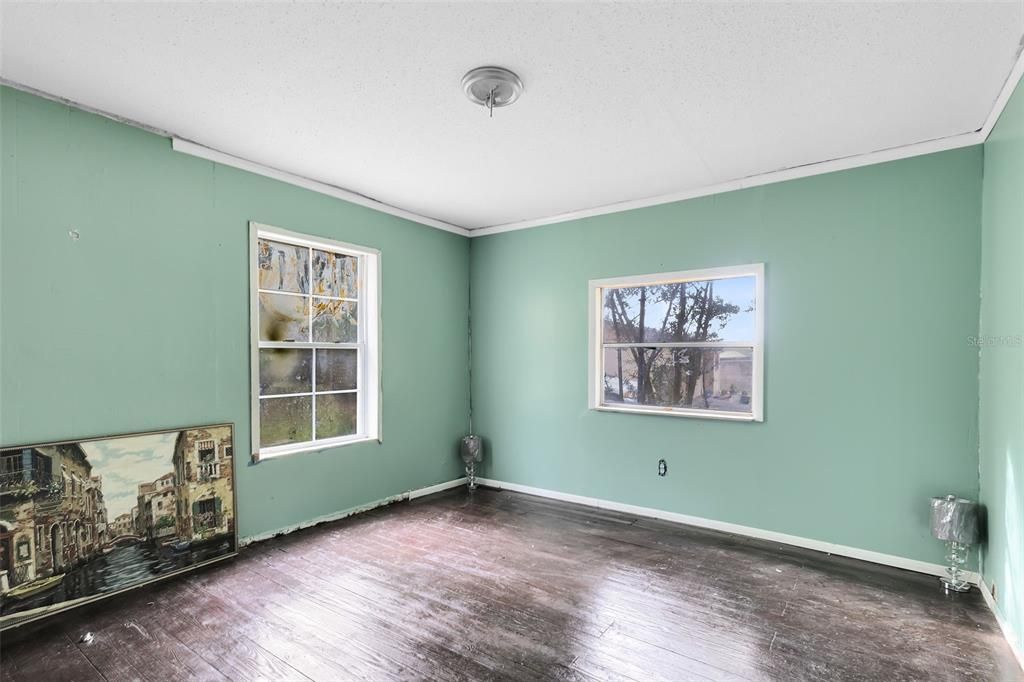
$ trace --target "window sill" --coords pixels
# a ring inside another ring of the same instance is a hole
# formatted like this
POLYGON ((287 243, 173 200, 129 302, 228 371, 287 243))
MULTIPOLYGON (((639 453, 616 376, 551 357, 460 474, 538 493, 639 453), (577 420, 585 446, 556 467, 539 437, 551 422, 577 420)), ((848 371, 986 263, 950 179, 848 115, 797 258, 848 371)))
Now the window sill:
POLYGON ((266 460, 275 459, 296 454, 313 452, 362 443, 373 442, 381 442, 377 436, 367 436, 359 435, 285 446, 266 448, 252 454, 252 463, 258 463, 266 460))
POLYGON ((712 411, 665 407, 633 407, 625 406, 621 407, 602 404, 598 406, 593 406, 589 409, 594 411, 663 416, 681 417, 740 422, 763 422, 763 419, 749 413, 712 412, 712 411))

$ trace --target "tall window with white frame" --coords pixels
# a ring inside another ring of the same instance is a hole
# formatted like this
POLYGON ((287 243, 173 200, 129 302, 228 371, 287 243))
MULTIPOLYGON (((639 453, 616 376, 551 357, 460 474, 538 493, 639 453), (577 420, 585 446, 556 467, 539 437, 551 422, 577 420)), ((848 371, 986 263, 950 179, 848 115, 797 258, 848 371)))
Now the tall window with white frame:
POLYGON ((740 266, 595 280, 590 282, 590 405, 591 409, 753 421, 763 421, 764 264, 740 266))
POLYGON ((374 439, 379 437, 379 383, 378 292, 379 251, 299 234, 251 222, 252 422, 253 458, 258 459, 374 439))

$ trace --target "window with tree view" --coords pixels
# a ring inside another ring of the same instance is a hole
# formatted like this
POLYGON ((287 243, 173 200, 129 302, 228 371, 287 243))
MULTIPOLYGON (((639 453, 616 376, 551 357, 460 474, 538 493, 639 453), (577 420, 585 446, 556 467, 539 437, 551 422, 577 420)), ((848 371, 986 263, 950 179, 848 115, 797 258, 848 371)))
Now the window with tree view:
POLYGON ((598 409, 647 412, 758 421, 762 419, 763 264, 591 281, 591 407, 598 409))
POLYGON ((304 236, 256 224, 252 225, 253 319, 253 431, 254 457, 259 458, 324 447, 377 437, 377 251, 304 236))

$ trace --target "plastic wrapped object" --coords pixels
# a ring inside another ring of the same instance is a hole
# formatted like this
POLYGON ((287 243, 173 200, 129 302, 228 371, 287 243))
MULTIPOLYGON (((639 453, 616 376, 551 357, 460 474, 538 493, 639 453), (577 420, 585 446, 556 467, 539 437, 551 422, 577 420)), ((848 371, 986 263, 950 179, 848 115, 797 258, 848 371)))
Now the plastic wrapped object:
POLYGON ((979 524, 978 504, 970 500, 958 498, 952 494, 945 497, 935 497, 931 499, 931 527, 933 536, 940 540, 967 545, 977 544, 980 535, 979 524))
POLYGON ((482 461, 483 455, 482 439, 476 435, 467 435, 461 439, 460 446, 460 455, 464 462, 469 491, 476 490, 476 476, 475 474, 476 464, 482 461))
POLYGON ((476 435, 469 435, 462 438, 460 446, 460 454, 464 462, 468 464, 471 462, 478 462, 482 461, 483 450, 481 437, 476 435))

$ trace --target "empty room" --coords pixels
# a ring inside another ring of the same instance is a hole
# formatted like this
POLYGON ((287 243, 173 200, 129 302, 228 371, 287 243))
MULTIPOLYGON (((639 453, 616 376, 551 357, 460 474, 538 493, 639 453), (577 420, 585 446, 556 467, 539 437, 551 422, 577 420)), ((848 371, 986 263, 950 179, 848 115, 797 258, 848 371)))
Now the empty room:
POLYGON ((0 2, 0 676, 4 682, 178 680, 939 681, 1024 681, 1024 0, 847 2, 0 2))

